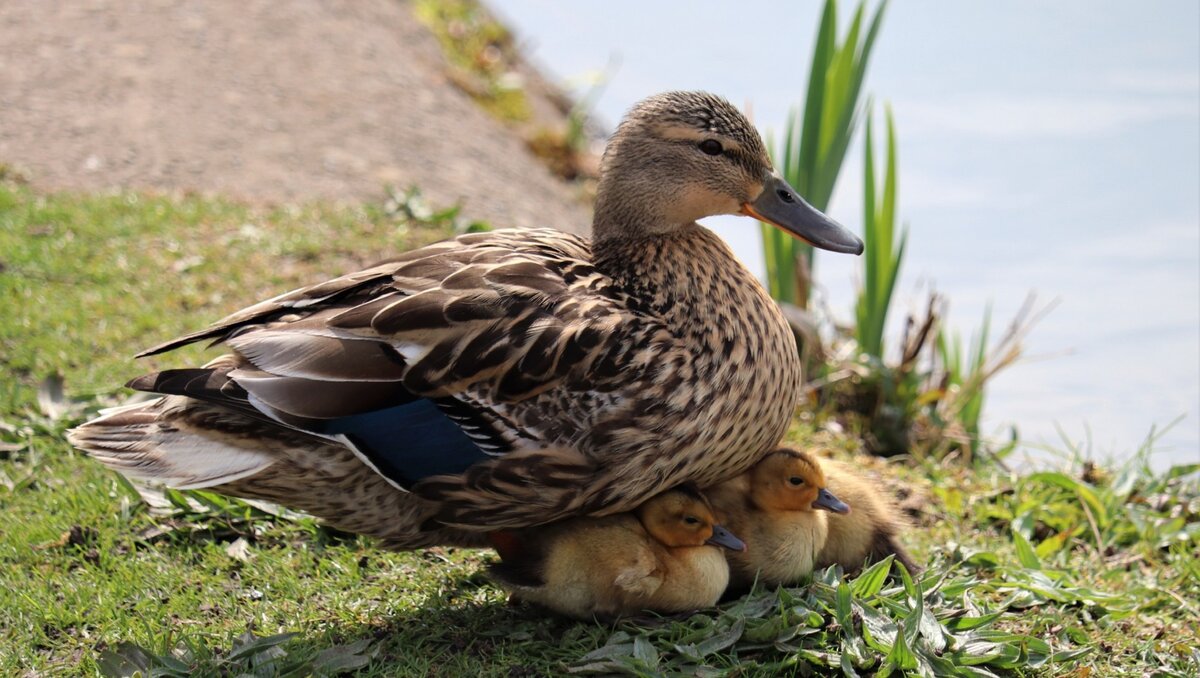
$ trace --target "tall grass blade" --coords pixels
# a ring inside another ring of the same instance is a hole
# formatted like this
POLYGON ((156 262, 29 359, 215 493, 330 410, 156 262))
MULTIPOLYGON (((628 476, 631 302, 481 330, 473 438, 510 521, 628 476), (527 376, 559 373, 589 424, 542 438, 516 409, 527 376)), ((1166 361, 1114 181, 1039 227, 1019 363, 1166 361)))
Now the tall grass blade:
POLYGON ((884 352, 883 336, 896 282, 906 245, 907 230, 901 231, 899 243, 895 241, 896 198, 898 182, 897 175, 895 129, 891 113, 889 108, 886 112, 887 130, 882 191, 878 189, 875 167, 875 149, 872 120, 868 117, 865 127, 864 162, 864 238, 865 242, 863 284, 856 306, 856 338, 861 352, 881 360, 884 352))
MULTIPOLYGON (((837 0, 825 0, 811 60, 804 109, 790 116, 780 142, 770 144, 773 160, 785 179, 817 209, 827 210, 846 154, 859 120, 859 95, 870 55, 887 1, 881 2, 868 23, 865 0, 859 4, 843 40, 837 40, 837 0)), ((769 224, 762 224, 762 230, 770 293, 778 300, 806 308, 809 300, 813 265, 813 249, 805 243, 782 234, 769 224)))

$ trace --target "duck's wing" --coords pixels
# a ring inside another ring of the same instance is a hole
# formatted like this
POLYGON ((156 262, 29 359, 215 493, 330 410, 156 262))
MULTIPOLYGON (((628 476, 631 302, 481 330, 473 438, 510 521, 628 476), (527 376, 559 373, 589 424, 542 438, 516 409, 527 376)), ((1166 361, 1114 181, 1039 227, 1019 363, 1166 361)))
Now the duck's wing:
POLYGON ((236 358, 189 370, 170 370, 133 380, 133 388, 202 399, 304 431, 343 439, 385 478, 402 488, 428 476, 459 473, 485 460, 515 452, 545 450, 554 444, 510 418, 511 407, 553 388, 612 391, 636 379, 639 370, 657 369, 653 355, 676 342, 665 328, 624 302, 612 280, 593 269, 588 241, 555 231, 529 230, 474 234, 422 248, 363 271, 288 293, 233 314, 213 326, 146 351, 149 356, 204 339, 232 347, 236 358))

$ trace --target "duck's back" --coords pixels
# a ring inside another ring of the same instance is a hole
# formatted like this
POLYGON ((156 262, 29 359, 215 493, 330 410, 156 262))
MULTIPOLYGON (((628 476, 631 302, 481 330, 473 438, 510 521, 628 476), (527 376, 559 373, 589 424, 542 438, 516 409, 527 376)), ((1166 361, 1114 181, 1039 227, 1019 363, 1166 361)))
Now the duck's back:
MULTIPOLYGON (((603 515, 629 510, 647 498, 686 481, 705 486, 742 472, 775 444, 785 431, 798 396, 800 371, 794 340, 785 319, 759 283, 715 234, 695 224, 670 236, 593 246, 591 269, 574 267, 567 292, 532 297, 549 319, 531 324, 542 336, 526 343, 523 355, 505 377, 462 387, 454 396, 506 435, 485 441, 495 445, 493 459, 472 464, 467 473, 436 476, 416 485, 415 491, 445 507, 438 520, 453 526, 522 527, 582 513, 603 515), (509 382, 523 385, 516 394, 502 389, 509 382)), ((523 325, 514 331, 518 337, 529 331, 523 325)))

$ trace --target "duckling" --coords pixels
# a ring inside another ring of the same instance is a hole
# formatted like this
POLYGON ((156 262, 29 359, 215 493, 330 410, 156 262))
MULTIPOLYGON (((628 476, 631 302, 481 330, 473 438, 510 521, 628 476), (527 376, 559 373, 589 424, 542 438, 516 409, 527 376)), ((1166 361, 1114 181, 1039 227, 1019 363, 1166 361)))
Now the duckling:
POLYGON ((683 612, 714 605, 726 589, 730 570, 718 546, 737 551, 746 548, 744 543, 716 522, 712 508, 704 496, 688 488, 676 488, 653 497, 634 511, 597 518, 576 518, 540 528, 494 532, 490 536, 503 561, 490 567, 491 576, 517 600, 532 601, 569 617, 609 619, 645 611, 664 613, 683 612))
POLYGON ((816 567, 823 568, 833 564, 840 564, 847 573, 860 571, 864 565, 892 555, 911 573, 918 573, 921 569, 899 541, 899 535, 908 526, 899 509, 880 489, 857 473, 854 468, 846 464, 827 459, 822 461, 828 489, 853 507, 853 512, 828 516, 828 530, 824 545, 817 557, 816 567))
POLYGON ((729 528, 746 540, 747 550, 726 553, 730 566, 730 590, 736 592, 748 589, 756 579, 767 586, 793 584, 812 572, 817 565, 830 528, 827 512, 847 514, 851 508, 828 490, 820 464, 810 454, 781 448, 771 452, 747 472, 707 490, 712 504, 729 528))

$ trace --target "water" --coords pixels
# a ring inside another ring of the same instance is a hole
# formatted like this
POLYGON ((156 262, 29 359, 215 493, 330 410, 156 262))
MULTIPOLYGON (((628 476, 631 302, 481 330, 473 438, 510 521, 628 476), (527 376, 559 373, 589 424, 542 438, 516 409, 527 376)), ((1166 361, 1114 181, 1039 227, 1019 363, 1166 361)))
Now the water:
MULTIPOLYGON (((985 430, 996 435, 1015 423, 1030 449, 1060 445, 1059 428, 1101 458, 1129 456, 1152 429, 1184 416, 1156 445, 1155 466, 1200 461, 1200 3, 1186 0, 1133 3, 1062 2, 956 3, 909 0, 891 3, 864 90, 893 106, 899 139, 900 217, 912 227, 893 328, 907 309, 920 306, 930 284, 951 299, 950 324, 965 334, 980 324, 986 305, 994 305, 994 333, 1002 329, 1030 292, 1058 305, 1034 330, 1025 348, 1030 358, 996 379, 990 388, 985 430)), ((708 89, 751 108, 760 129, 780 129, 790 107, 801 101, 820 3, 616 3, 591 0, 562 4, 546 0, 504 0, 490 4, 516 31, 537 63, 568 82, 580 83, 615 57, 620 63, 595 112, 611 126, 639 98, 666 89, 708 89)), ((850 317, 859 262, 846 256, 820 255, 816 273, 833 308, 850 317)), ((861 230, 861 148, 852 147, 829 212, 854 230, 861 230)), ((723 217, 711 223, 761 275, 761 245, 753 221, 723 217)))

